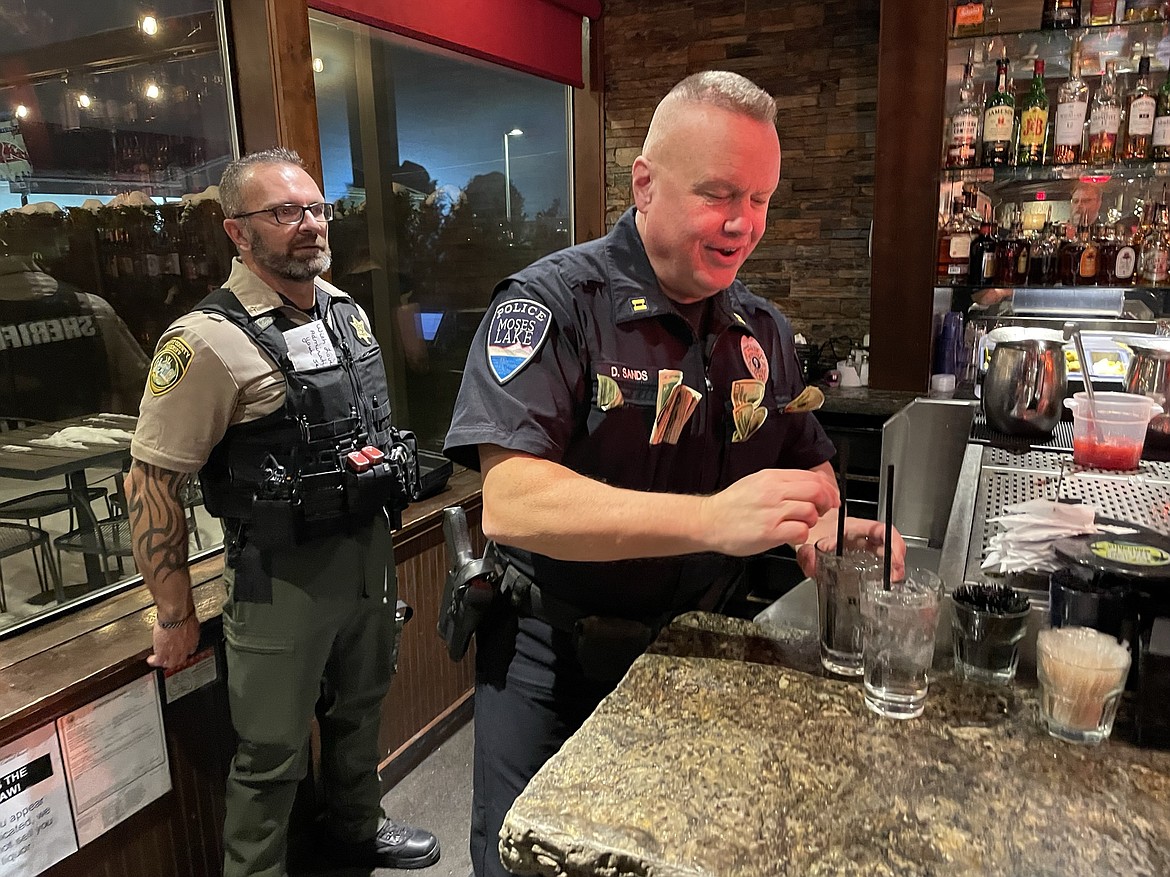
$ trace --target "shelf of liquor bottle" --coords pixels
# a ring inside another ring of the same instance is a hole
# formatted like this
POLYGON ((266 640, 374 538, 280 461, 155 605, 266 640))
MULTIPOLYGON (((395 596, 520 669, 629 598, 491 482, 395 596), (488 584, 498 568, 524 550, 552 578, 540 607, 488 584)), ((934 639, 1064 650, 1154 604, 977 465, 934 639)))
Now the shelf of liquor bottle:
POLYGON ((971 55, 977 78, 985 78, 994 72, 996 59, 1005 56, 1012 62, 1012 79, 1030 79, 1032 61, 1044 60, 1048 79, 1063 79, 1069 74, 1069 55, 1074 39, 1081 37, 1083 54, 1083 74, 1087 76, 1102 72, 1107 61, 1116 60, 1118 73, 1134 73, 1143 54, 1152 57, 1151 69, 1156 71, 1170 68, 1170 21, 1156 21, 1059 30, 1032 30, 955 38, 950 40, 948 55, 948 83, 957 84, 964 63, 971 55))
POLYGON ((994 167, 942 168, 943 180, 949 182, 1004 182, 1062 180, 1089 180, 1104 182, 1116 178, 1128 181, 1170 177, 1170 161, 1159 161, 1136 160, 1112 162, 1107 164, 1031 165, 1007 165, 994 167))
POLYGON ((31 196, 46 194, 105 196, 131 191, 140 191, 155 198, 178 198, 183 195, 202 191, 214 180, 218 179, 231 156, 223 156, 196 167, 172 167, 144 174, 122 174, 100 177, 83 174, 35 174, 9 183, 10 192, 31 196))

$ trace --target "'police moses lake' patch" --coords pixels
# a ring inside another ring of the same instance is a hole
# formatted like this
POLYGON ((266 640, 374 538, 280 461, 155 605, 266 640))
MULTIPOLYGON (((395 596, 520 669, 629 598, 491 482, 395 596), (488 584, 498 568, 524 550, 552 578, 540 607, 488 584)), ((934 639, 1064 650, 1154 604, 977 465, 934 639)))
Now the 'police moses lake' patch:
POLYGON ((489 325, 487 336, 487 357, 491 371, 500 384, 504 384, 518 373, 536 355, 549 333, 551 326, 551 311, 541 303, 526 299, 516 299, 502 302, 496 306, 489 325))
POLYGON ((182 338, 171 338, 157 352, 151 364, 148 380, 148 386, 152 395, 161 396, 175 387, 183 377, 193 356, 193 349, 182 338))

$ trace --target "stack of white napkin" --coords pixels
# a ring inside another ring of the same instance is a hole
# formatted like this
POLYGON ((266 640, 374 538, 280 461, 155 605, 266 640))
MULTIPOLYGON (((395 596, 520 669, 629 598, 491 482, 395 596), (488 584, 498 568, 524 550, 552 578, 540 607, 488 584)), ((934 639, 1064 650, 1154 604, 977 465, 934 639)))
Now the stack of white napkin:
POLYGON ((1004 507, 1007 514, 990 519, 989 523, 996 523, 999 528, 989 541, 987 554, 982 564, 983 570, 1004 574, 1025 571, 1050 572, 1057 568, 1053 545, 1057 539, 1080 534, 1097 532, 1094 507, 1087 504, 1066 504, 1044 499, 1036 499, 1004 507))

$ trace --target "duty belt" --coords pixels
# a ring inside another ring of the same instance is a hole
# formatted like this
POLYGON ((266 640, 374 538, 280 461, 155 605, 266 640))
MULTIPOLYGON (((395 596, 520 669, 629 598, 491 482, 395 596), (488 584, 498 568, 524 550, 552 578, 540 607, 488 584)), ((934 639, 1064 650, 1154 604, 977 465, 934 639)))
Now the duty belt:
POLYGON ((635 659, 640 656, 675 613, 668 611, 647 622, 615 616, 602 616, 590 614, 579 607, 541 589, 525 574, 512 565, 508 565, 501 580, 500 589, 520 615, 538 618, 555 629, 571 635, 578 660, 585 675, 590 679, 615 682, 622 677, 635 659))

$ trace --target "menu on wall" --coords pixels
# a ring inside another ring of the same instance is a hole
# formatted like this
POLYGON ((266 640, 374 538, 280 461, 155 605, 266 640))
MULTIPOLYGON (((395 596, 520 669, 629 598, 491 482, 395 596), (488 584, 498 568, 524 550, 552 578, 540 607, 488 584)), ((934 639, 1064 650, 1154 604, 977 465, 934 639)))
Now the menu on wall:
POLYGON ((7 877, 34 877, 77 850, 78 844, 74 832, 56 727, 50 723, 0 748, 0 873, 7 877))
POLYGON ((57 719, 78 842, 83 846, 170 790, 171 782, 158 687, 155 675, 150 674, 57 719))

